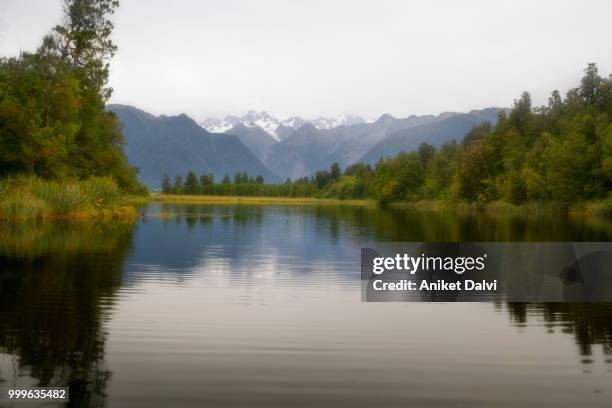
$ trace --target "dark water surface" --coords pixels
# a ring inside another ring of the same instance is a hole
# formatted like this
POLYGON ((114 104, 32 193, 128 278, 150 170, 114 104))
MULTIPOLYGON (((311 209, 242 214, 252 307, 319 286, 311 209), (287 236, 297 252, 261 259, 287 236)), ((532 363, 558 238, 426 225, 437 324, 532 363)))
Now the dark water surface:
POLYGON ((165 216, 147 218, 135 225, 99 223, 16 226, 0 223, 0 390, 38 386, 70 386, 72 406, 145 407, 255 406, 310 407, 320 406, 384 407, 495 406, 612 407, 612 308, 611 304, 367 303, 360 302, 359 253, 362 246, 381 241, 611 241, 612 222, 588 218, 567 220, 561 217, 473 216, 332 206, 149 206, 148 212, 165 216))

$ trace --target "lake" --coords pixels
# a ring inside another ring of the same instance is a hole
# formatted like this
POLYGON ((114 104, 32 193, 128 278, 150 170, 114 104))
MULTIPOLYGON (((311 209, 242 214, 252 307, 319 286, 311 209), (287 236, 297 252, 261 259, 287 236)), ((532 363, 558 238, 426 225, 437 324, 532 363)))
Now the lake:
POLYGON ((135 224, 94 222, 90 223, 19 225, 0 224, 0 391, 37 386, 70 386, 71 406, 143 407, 258 406, 446 407, 465 406, 612 407, 612 304, 603 303, 584 304, 432 303, 361 303, 359 262, 360 248, 378 242, 421 241, 612 241, 612 221, 586 217, 570 219, 558 216, 468 215, 343 206, 147 205, 147 216, 135 224))

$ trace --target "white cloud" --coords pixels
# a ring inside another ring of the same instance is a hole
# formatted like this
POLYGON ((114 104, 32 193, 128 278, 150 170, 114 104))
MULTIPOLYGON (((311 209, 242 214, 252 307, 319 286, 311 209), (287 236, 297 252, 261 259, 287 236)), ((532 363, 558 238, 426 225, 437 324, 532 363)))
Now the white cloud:
MULTIPOLYGON (((536 103, 544 103, 552 89, 564 90, 576 83, 586 62, 597 62, 604 73, 609 73, 612 66, 612 54, 610 50, 612 1, 493 1, 489 0, 457 1, 448 0, 396 1, 316 0, 312 1, 270 0, 147 1, 123 0, 117 15, 115 37, 119 52, 112 66, 111 85, 115 88, 114 101, 133 104, 156 113, 187 113, 198 118, 210 115, 238 114, 250 109, 265 109, 285 116, 297 114, 308 117, 352 112, 367 117, 375 117, 387 111, 397 116, 453 110, 461 111, 493 105, 509 105, 524 89, 532 92, 536 103)), ((60 18, 60 2, 25 0, 9 2, 2 18, 8 22, 0 48, 2 54, 35 48, 40 38, 60 18)))

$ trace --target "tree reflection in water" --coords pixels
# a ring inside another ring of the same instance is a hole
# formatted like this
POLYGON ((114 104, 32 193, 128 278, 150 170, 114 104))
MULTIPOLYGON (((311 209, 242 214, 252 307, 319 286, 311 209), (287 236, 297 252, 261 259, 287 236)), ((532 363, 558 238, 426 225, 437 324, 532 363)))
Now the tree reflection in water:
MULTIPOLYGON (((128 285, 147 277, 137 276, 140 269, 123 268, 132 247, 135 225, 114 223, 48 224, 29 225, 0 224, 0 353, 14 358, 16 370, 0 371, 0 389, 14 383, 16 377, 32 377, 39 386, 70 386, 71 406, 103 406, 111 375, 105 361, 108 322, 115 307, 117 292, 123 281, 128 285)), ((612 224, 609 220, 561 219, 556 216, 525 217, 414 211, 343 206, 216 206, 164 205, 151 209, 152 219, 143 221, 134 244, 139 250, 129 260, 141 264, 165 266, 164 275, 177 274, 183 282, 207 261, 200 256, 205 245, 221 246, 230 265, 240 267, 244 259, 252 260, 267 246, 306 261, 296 274, 312 273, 326 263, 351 262, 354 250, 374 242, 517 241, 607 241, 612 239, 612 224)), ((499 310, 508 310, 513 324, 520 326, 541 322, 550 330, 572 333, 585 363, 601 346, 607 363, 612 362, 612 304, 593 303, 509 304, 506 308, 500 299, 499 310)), ((354 273, 346 267, 341 273, 354 273)))
MULTIPOLYGON (((562 332, 572 334, 578 347, 579 354, 584 357, 589 357, 593 355, 593 345, 601 346, 603 353, 606 357, 606 362, 610 363, 612 355, 612 303, 544 303, 540 304, 520 303, 508 303, 508 310, 513 323, 520 326, 528 324, 530 318, 542 318, 549 332, 559 328, 562 332)), ((591 362, 590 358, 582 358, 585 363, 591 362)))
POLYGON ((19 372, 0 373, 0 381, 7 385, 16 382, 15 376, 26 375, 35 378, 40 386, 70 386, 70 406, 104 406, 105 390, 111 374, 105 367, 104 352, 106 337, 103 324, 109 317, 116 289, 121 285, 123 261, 131 247, 134 225, 129 223, 92 223, 52 224, 47 223, 35 225, 0 224, 0 296, 0 352, 18 357, 19 372))

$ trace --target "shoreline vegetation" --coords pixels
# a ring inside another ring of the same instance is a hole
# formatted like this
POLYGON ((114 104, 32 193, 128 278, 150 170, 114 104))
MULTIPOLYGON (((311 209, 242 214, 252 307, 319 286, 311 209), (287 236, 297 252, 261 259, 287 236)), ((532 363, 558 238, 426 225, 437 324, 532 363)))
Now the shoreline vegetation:
POLYGON ((465 201, 456 202, 439 200, 423 200, 414 202, 402 202, 391 204, 392 207, 402 209, 409 209, 423 211, 447 211, 459 213, 485 213, 491 215, 513 215, 536 216, 542 214, 554 214, 576 216, 589 216, 612 217, 612 200, 607 200, 584 202, 569 205, 562 203, 533 202, 518 204, 514 204, 502 201, 497 201, 486 203, 467 202, 465 201))
POLYGON ((193 171, 176 175, 173 182, 166 173, 161 180, 161 189, 164 194, 224 196, 233 197, 261 196, 266 197, 311 197, 329 199, 373 200, 382 206, 414 207, 421 209, 443 208, 458 210, 525 213, 548 211, 564 213, 604 214, 612 211, 612 76, 601 77, 595 64, 589 63, 577 87, 570 89, 564 97, 556 90, 552 92, 547 105, 533 107, 530 93, 524 92, 509 112, 501 109, 495 124, 487 122, 475 126, 460 140, 452 140, 439 146, 423 143, 412 151, 402 151, 391 157, 381 157, 376 164, 358 162, 343 169, 336 163, 311 175, 275 184, 265 184, 263 177, 239 172, 232 177, 228 173, 217 183, 214 173, 198 175, 193 171))
POLYGON ((20 52, 18 57, 0 57, 0 218, 7 220, 24 220, 122 218, 135 218, 135 208, 121 204, 125 194, 146 194, 148 190, 137 180, 137 170, 128 163, 123 149, 125 141, 118 118, 104 108, 112 93, 112 88, 108 87, 109 63, 117 49, 111 38, 113 24, 110 19, 119 4, 114 0, 81 1, 67 0, 64 4, 64 16, 60 23, 51 29, 35 52, 20 52))
MULTIPOLYGON (((386 204, 390 208, 437 212, 444 211, 460 213, 484 213, 492 215, 527 215, 550 214, 562 214, 576 216, 612 216, 612 200, 594 201, 574 204, 569 206, 562 203, 554 203, 534 202, 517 205, 501 201, 497 201, 489 203, 478 203, 462 201, 426 200, 412 202, 408 201, 386 204)), ((337 205, 375 207, 381 205, 372 199, 347 199, 316 197, 282 197, 248 196, 194 195, 169 194, 152 193, 148 196, 130 197, 128 203, 137 204, 152 203, 173 204, 267 205, 337 205)))
POLYGON ((126 199, 114 180, 109 177, 101 177, 93 178, 83 181, 50 181, 31 176, 11 178, 0 180, 0 221, 14 221, 79 220, 106 219, 136 220, 136 210, 134 206, 126 204, 126 199))
POLYGON ((357 163, 343 169, 336 163, 311 175, 277 184, 265 184, 263 177, 240 172, 216 182, 214 174, 175 175, 173 184, 167 174, 161 181, 162 195, 152 194, 137 179, 138 170, 128 163, 124 150, 125 140, 117 116, 105 108, 113 90, 108 86, 110 60, 118 49, 111 39, 113 24, 110 19, 119 3, 113 0, 85 1, 66 0, 63 21, 52 29, 35 52, 23 52, 17 57, 0 57, 0 220, 26 220, 137 219, 137 202, 259 204, 294 204, 375 205, 425 210, 480 211, 491 213, 533 214, 540 212, 594 215, 610 215, 612 211, 612 76, 601 77, 595 64, 588 64, 580 83, 563 97, 557 90, 552 92, 547 105, 533 107, 530 93, 523 93, 509 113, 501 111, 495 124, 489 122, 476 126, 460 140, 453 140, 437 147, 425 142, 411 152, 400 152, 393 157, 383 157, 375 164, 357 163))
MULTIPOLYGON (((146 196, 125 196, 111 177, 92 178, 85 181, 45 181, 35 177, 18 177, 0 181, 0 221, 73 221, 100 220, 135 221, 138 217, 137 205, 151 203, 169 204, 236 205, 305 205, 378 207, 380 203, 372 199, 347 199, 320 197, 292 197, 197 195, 167 194, 153 193, 146 196)), ((491 215, 509 215, 536 216, 542 214, 555 214, 571 216, 583 216, 612 217, 612 200, 604 200, 576 203, 572 205, 557 203, 533 202, 518 205, 501 201, 483 203, 443 200, 420 200, 388 203, 386 207, 394 209, 414 210, 427 212, 476 213, 491 215)))
MULTIPOLYGON (((29 221, 77 221, 98 220, 132 222, 138 218, 137 206, 148 203, 198 205, 252 205, 315 206, 347 206, 376 207, 381 204, 372 199, 347 199, 312 197, 221 196, 207 195, 182 195, 153 193, 147 196, 124 196, 111 178, 94 178, 81 182, 74 181, 50 182, 31 177, 6 180, 0 181, 0 221, 24 222, 29 221)), ((570 205, 547 203, 528 203, 517 205, 500 201, 485 203, 458 202, 439 200, 422 200, 390 203, 387 207, 400 210, 413 210, 427 212, 476 213, 491 215, 509 215, 532 216, 548 214, 556 214, 577 217, 583 216, 612 217, 612 201, 594 201, 570 205)))
POLYGON ((147 197, 133 197, 128 202, 137 203, 154 202, 158 203, 179 204, 234 204, 257 205, 265 205, 269 204, 278 205, 339 205, 362 206, 375 206, 376 202, 372 200, 362 199, 347 199, 308 197, 287 197, 281 196, 277 197, 259 196, 230 196, 208 195, 190 195, 158 194, 154 193, 147 197))

